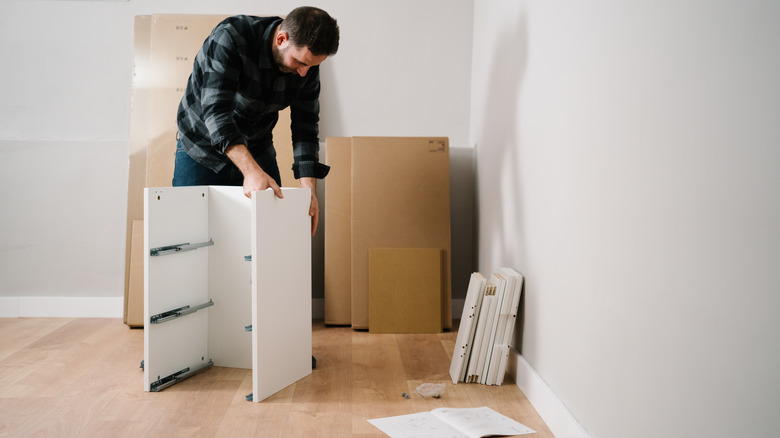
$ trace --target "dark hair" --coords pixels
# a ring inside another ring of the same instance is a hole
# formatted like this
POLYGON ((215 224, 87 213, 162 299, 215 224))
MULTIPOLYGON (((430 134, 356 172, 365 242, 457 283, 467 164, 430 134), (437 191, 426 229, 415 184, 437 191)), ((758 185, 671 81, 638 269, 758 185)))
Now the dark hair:
POLYGON ((304 6, 296 8, 285 17, 281 25, 281 30, 287 32, 290 40, 293 45, 300 48, 306 47, 314 55, 333 55, 337 52, 339 43, 339 28, 337 22, 325 11, 316 7, 304 6))

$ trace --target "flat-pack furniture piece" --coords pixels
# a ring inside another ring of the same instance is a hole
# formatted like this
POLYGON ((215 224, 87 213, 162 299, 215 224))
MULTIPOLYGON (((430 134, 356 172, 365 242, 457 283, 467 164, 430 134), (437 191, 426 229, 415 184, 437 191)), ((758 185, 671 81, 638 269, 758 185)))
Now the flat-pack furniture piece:
POLYGON ((442 329, 452 329, 450 213, 450 158, 449 140, 445 137, 327 137, 326 142, 326 163, 332 167, 325 185, 325 270, 324 274, 325 324, 350 325, 355 329, 370 329, 369 316, 369 252, 375 248, 419 248, 440 249, 445 254, 442 265, 444 272, 441 287, 441 316, 437 318, 442 329))
POLYGON ((311 373, 311 220, 308 214, 311 198, 310 189, 283 188, 283 199, 278 199, 271 190, 253 192, 251 200, 244 196, 242 187, 196 186, 145 188, 144 237, 144 391, 159 391, 213 366, 253 369, 253 401, 259 402, 311 373))

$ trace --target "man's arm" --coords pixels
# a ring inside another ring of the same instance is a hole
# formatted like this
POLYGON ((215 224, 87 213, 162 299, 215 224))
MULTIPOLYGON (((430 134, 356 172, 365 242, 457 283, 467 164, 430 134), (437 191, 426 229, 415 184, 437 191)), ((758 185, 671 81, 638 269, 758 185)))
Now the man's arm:
POLYGON ((246 197, 251 198, 251 192, 271 188, 279 199, 283 198, 283 194, 281 189, 272 178, 265 172, 262 169, 244 144, 236 144, 228 147, 225 152, 230 159, 242 173, 244 177, 243 182, 243 192, 246 197))
POLYGON ((316 181, 326 176, 330 167, 319 162, 318 128, 319 116, 319 94, 320 90, 319 75, 319 67, 313 67, 307 72, 306 79, 307 84, 298 95, 298 100, 290 106, 294 161, 292 169, 294 177, 299 180, 301 187, 311 188, 311 201, 309 214, 312 219, 312 237, 315 234, 319 219, 319 209, 316 194, 316 181))

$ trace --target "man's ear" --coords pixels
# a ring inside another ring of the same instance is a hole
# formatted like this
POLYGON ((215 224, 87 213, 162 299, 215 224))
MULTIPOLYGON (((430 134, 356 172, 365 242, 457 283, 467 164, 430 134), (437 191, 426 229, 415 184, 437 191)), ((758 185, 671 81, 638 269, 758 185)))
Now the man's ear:
POLYGON ((276 34, 275 41, 277 45, 277 46, 281 46, 284 42, 289 41, 289 36, 287 32, 285 31, 280 31, 276 34))

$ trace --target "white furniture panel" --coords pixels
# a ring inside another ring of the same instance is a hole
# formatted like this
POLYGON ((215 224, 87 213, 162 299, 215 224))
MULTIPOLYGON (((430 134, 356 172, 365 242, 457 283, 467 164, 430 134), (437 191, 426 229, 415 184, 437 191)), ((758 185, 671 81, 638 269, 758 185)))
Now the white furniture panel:
POLYGON ((252 348, 252 337, 244 328, 252 323, 251 302, 251 263, 244 258, 251 255, 250 231, 251 219, 251 200, 244 196, 242 187, 226 186, 210 186, 209 228, 216 245, 209 248, 209 290, 213 299, 216 304, 209 309, 209 350, 216 366, 250 369, 252 365, 251 354, 252 348))
POLYGON ((310 189, 283 189, 283 199, 277 199, 271 190, 253 193, 252 240, 253 299, 252 303, 253 339, 253 401, 258 402, 311 373, 311 220, 308 214, 311 197, 310 189))
POLYGON ((311 194, 309 189, 284 189, 284 199, 277 199, 272 191, 255 192, 251 201, 243 195, 242 187, 198 186, 145 189, 145 321, 144 390, 150 391, 160 390, 212 365, 240 368, 253 368, 253 401, 260 401, 311 373, 311 248, 309 206, 311 194), (152 323, 159 316, 186 307, 201 309, 160 323, 152 323), (175 249, 155 253, 155 249, 183 245, 175 249), (251 324, 253 329, 251 335, 244 328, 251 324), (205 245, 193 250, 186 250, 199 244, 205 245))
POLYGON ((187 306, 195 307, 209 301, 208 280, 208 247, 157 256, 150 256, 151 249, 186 243, 193 244, 209 241, 208 216, 209 191, 207 187, 185 187, 181 188, 145 188, 144 279, 145 283, 144 302, 144 346, 144 387, 147 391, 155 389, 155 383, 170 376, 185 374, 201 369, 209 363, 208 344, 208 312, 201 311, 159 324, 150 324, 152 316, 187 306))

